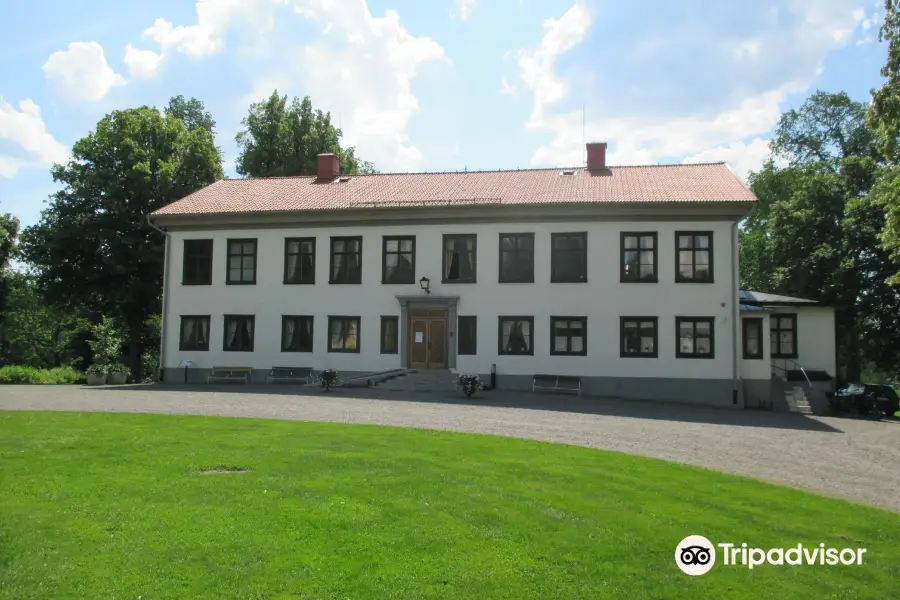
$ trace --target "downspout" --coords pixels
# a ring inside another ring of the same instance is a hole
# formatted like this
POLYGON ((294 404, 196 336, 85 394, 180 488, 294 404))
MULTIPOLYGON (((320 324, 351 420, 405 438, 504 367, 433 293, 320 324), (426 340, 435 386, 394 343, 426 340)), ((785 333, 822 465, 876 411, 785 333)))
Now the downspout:
POLYGON ((146 219, 148 225, 165 236, 164 249, 164 256, 163 287, 162 294, 160 344, 158 381, 163 381, 164 377, 165 353, 165 335, 166 329, 168 297, 169 287, 167 283, 167 279, 169 272, 169 262, 170 258, 169 243, 169 233, 165 230, 160 228, 153 223, 151 219, 151 215, 147 214, 146 219))
POLYGON ((733 222, 731 229, 731 239, 732 261, 731 279, 732 307, 732 338, 733 342, 732 363, 732 368, 733 372, 732 379, 733 396, 732 398, 733 404, 743 408, 742 390, 739 389, 738 378, 738 354, 740 349, 739 328, 738 326, 740 317, 739 313, 740 305, 738 274, 739 265, 738 242, 738 222, 733 222))

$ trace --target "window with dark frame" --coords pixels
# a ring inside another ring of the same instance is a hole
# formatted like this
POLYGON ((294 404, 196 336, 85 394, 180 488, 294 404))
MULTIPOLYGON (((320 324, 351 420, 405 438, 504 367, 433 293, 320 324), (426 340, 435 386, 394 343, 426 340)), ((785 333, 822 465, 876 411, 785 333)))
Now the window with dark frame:
POLYGON ((551 233, 551 282, 557 283, 570 282, 587 282, 587 233, 580 232, 578 233, 551 233))
POLYGON ((504 317, 498 317, 499 327, 498 354, 503 355, 534 355, 533 341, 534 317, 504 317))
POLYGON ((676 266, 676 282, 713 283, 713 232, 676 232, 675 236, 676 266))
POLYGON ((395 316, 381 316, 381 354, 399 354, 399 346, 398 342, 399 336, 399 319, 395 316))
POLYGON ((658 317, 634 317, 620 317, 620 357, 633 357, 658 358, 658 317))
POLYGON ((621 232, 620 237, 620 282, 641 282, 654 283, 658 282, 658 270, 657 266, 658 250, 658 232, 621 232))
POLYGON ((328 352, 359 353, 360 351, 359 341, 360 331, 360 317, 356 316, 328 316, 328 352))
POLYGON ((255 284, 257 269, 257 239, 228 239, 227 243, 228 255, 226 284, 255 284))
POLYGON ((331 237, 330 284, 361 284, 361 261, 362 237, 331 237))
POLYGON ((443 239, 443 274, 442 283, 476 283, 477 236, 473 234, 444 234, 443 239))
POLYGON ((457 355, 477 355, 477 316, 458 316, 458 322, 457 335, 458 346, 457 355))
POLYGON ((285 238, 284 284, 315 284, 315 252, 316 242, 315 238, 285 238))
POLYGON ((249 315, 224 315, 223 348, 224 351, 243 352, 251 352, 254 350, 255 316, 249 315))
POLYGON ((762 332, 762 324, 763 320, 760 318, 744 318, 742 324, 743 359, 763 359, 762 332))
POLYGON ((516 234, 500 234, 500 250, 499 283, 534 283, 534 233, 518 233, 516 234))
POLYGON ((415 250, 416 240, 415 236, 383 236, 382 284, 410 284, 415 283, 415 250))
POLYGON ((587 332, 587 317, 551 317, 551 344, 550 355, 587 356, 586 338, 587 332))
POLYGON ((181 316, 180 338, 179 351, 209 351, 209 343, 210 316, 186 316, 181 316))
POLYGON ((676 358, 714 358, 714 317, 676 317, 676 333, 677 339, 676 358))
POLYGON ((771 358, 798 358, 797 337, 797 322, 795 314, 774 314, 770 316, 770 332, 771 358))
POLYGON ((313 316, 282 315, 282 331, 281 352, 313 352, 313 316))
POLYGON ((182 281, 183 285, 212 285, 213 239, 205 239, 203 240, 184 240, 183 251, 183 272, 182 281))

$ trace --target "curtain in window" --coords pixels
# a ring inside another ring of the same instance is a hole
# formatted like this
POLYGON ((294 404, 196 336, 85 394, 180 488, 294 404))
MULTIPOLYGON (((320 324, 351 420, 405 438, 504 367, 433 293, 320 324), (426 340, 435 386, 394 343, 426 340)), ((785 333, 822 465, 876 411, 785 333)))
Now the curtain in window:
POLYGON ((295 281, 298 277, 299 255, 295 254, 288 254, 287 259, 287 281, 295 281))
POLYGON ((234 347, 237 335, 238 323, 236 319, 231 319, 227 322, 226 331, 226 346, 230 348, 234 347))
POLYGON ((253 321, 250 319, 243 320, 244 325, 242 329, 242 348, 246 349, 250 347, 252 339, 253 333, 253 321))
POLYGON ((197 342, 198 346, 206 346, 208 342, 208 334, 209 320, 205 319, 199 319, 197 326, 197 342))
POLYGON ((285 322, 284 343, 284 347, 288 349, 293 348, 296 331, 296 321, 293 319, 286 319, 285 322))
POLYGON ((331 322, 330 340, 331 348, 334 349, 344 349, 343 330, 343 325, 342 320, 336 319, 331 322))
POLYGON ((446 267, 447 271, 445 275, 447 280, 470 279, 473 277, 475 264, 475 255, 474 250, 475 240, 470 238, 453 238, 448 241, 446 250, 447 256, 446 267))
POLYGON ((183 324, 183 335, 182 344, 185 346, 191 346, 196 345, 195 334, 196 319, 184 319, 183 324))
POLYGON ((356 241, 352 241, 347 244, 347 249, 351 254, 347 257, 346 262, 348 263, 347 268, 349 274, 350 280, 355 281, 361 268, 360 262, 359 243, 356 241))
POLYGON ((504 323, 504 335, 507 339, 506 346, 506 352, 513 354, 522 353, 527 353, 529 349, 530 329, 530 324, 526 321, 509 321, 504 323))
POLYGON ((357 347, 357 340, 358 336, 357 327, 357 321, 351 320, 347 323, 346 336, 344 342, 344 348, 348 350, 355 350, 357 347))

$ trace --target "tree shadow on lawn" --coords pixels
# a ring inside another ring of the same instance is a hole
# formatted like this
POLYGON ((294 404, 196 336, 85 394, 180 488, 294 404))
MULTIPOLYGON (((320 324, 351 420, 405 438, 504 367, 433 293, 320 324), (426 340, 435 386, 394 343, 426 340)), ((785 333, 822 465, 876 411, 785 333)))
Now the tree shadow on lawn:
POLYGON ((539 393, 503 390, 483 391, 468 399, 456 390, 398 391, 380 387, 338 388, 328 393, 317 387, 288 384, 227 384, 150 384, 89 388, 98 392, 114 392, 122 394, 149 391, 176 394, 180 392, 195 393, 230 393, 244 395, 264 395, 343 399, 368 399, 407 402, 462 405, 549 411, 591 415, 740 426, 775 428, 838 433, 842 431, 822 421, 802 414, 759 410, 744 410, 660 401, 539 393))

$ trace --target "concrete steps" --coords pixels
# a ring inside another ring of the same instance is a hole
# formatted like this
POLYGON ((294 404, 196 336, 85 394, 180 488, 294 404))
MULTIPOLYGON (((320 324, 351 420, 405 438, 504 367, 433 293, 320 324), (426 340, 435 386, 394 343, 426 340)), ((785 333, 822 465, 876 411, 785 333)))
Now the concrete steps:
POLYGON ((409 370, 404 377, 394 379, 383 384, 382 387, 391 391, 422 392, 451 391, 454 387, 454 376, 447 370, 427 370, 423 371, 413 370, 409 370))
POLYGON ((801 386, 795 386, 790 390, 785 393, 785 398, 790 412, 805 414, 813 414, 813 411, 806 394, 804 390, 801 386))

